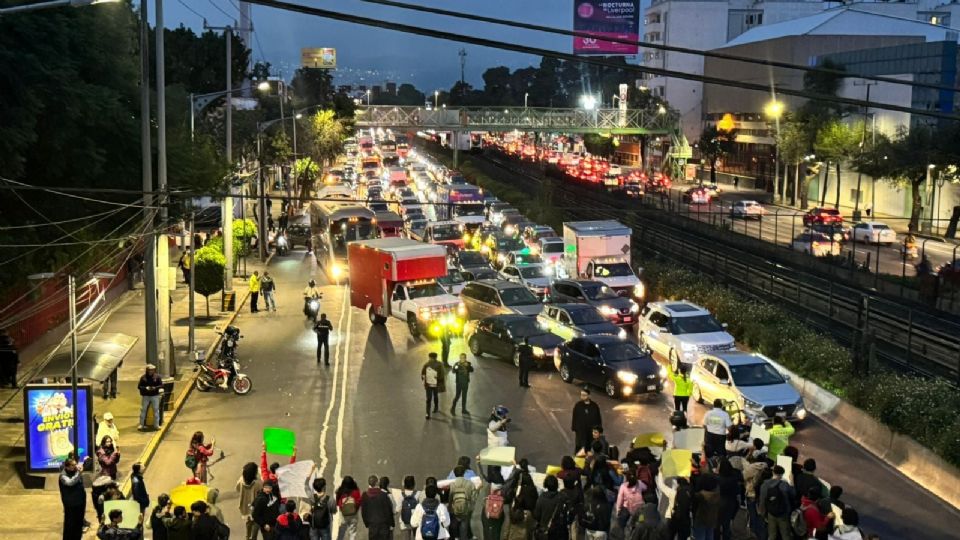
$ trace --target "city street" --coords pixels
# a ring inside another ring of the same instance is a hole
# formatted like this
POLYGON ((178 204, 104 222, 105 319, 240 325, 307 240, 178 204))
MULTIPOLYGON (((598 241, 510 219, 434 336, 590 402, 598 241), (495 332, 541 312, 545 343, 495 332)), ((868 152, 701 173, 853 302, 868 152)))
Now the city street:
MULTIPOLYGON (((254 388, 248 396, 193 392, 154 457, 145 477, 153 497, 183 482, 189 474, 182 461, 192 432, 201 430, 227 454, 224 460, 212 466, 210 485, 221 490, 220 506, 234 532, 242 528, 234 488, 244 463, 259 460, 262 428, 269 426, 289 428, 297 432, 299 458, 315 460, 329 483, 351 474, 362 485, 369 474, 387 475, 397 487, 405 474, 416 475, 419 487, 426 476, 446 476, 460 455, 475 456, 486 444, 485 424, 491 407, 501 403, 510 408, 513 419, 509 441, 540 470, 571 451, 570 411, 577 397, 577 386, 564 384, 553 370, 534 373, 529 390, 518 388, 513 364, 491 358, 471 359, 476 367, 468 400, 471 416, 449 415, 450 392, 441 395, 441 413, 426 421, 419 371, 428 351, 439 350, 438 344, 412 340, 402 322, 392 318, 385 327, 372 327, 364 312, 349 307, 346 287, 326 284, 313 259, 301 250, 273 259, 270 270, 278 286, 278 311, 251 314, 245 305, 235 323, 243 331, 239 351, 243 371, 251 376, 254 388), (325 294, 321 308, 333 322, 331 367, 317 366, 315 355, 316 339, 302 313, 301 291, 310 277, 317 278, 325 294)), ((928 537, 949 537, 960 514, 825 425, 812 418, 792 440, 804 457, 816 457, 822 478, 846 489, 845 499, 860 508, 863 527, 891 538, 910 537, 911 531, 925 530, 928 537)), ((670 396, 642 397, 618 403, 607 398, 598 389, 593 393, 603 412, 607 439, 625 449, 630 438, 639 433, 669 430, 670 396)), ((454 341, 451 360, 464 348, 459 340, 454 341)), ((694 420, 698 422, 704 409, 692 406, 694 420)), ((285 463, 283 456, 269 456, 269 460, 285 463)))

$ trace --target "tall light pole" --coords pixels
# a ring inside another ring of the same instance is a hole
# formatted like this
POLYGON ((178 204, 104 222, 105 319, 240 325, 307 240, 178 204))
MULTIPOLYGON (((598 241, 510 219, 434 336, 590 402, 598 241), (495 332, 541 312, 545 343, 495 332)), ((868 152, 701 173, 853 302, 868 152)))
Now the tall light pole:
MULTIPOLYGON (((151 105, 149 85, 150 77, 148 2, 140 1, 140 75, 141 109, 140 114, 142 183, 144 206, 144 219, 146 223, 152 223, 153 187, 151 128, 151 105)), ((144 292, 145 354, 148 362, 155 362, 158 356, 158 335, 156 287, 156 238, 150 234, 144 244, 144 292)))
POLYGON ((371 102, 370 100, 371 98, 371 90, 369 89, 367 89, 365 93, 366 93, 367 102, 367 106, 369 107, 371 102))
MULTIPOLYGON (((863 123, 861 136, 861 140, 859 146, 859 155, 862 160, 865 145, 866 133, 866 123, 868 112, 870 97, 870 92, 871 86, 876 85, 877 81, 865 81, 860 82, 854 81, 854 86, 866 86, 866 95, 865 99, 866 103, 863 109, 863 123)), ((861 167, 858 168, 856 195, 853 216, 853 221, 859 221, 861 217, 859 206, 861 196, 862 174, 861 167)), ((870 194, 873 198, 873 193, 870 194)))
POLYGON ((223 30, 226 42, 226 65, 225 116, 226 132, 225 155, 230 171, 230 185, 222 206, 222 232, 224 241, 225 269, 224 292, 229 293, 233 291, 233 264, 234 260, 233 245, 233 197, 236 188, 233 184, 233 176, 234 165, 232 156, 232 44, 233 30, 232 26, 214 27, 204 24, 204 29, 215 30, 223 30))
POLYGON ((528 98, 529 94, 530 93, 526 92, 524 94, 524 108, 526 109, 528 106, 528 98))
POLYGON ((437 109, 438 107, 438 101, 439 91, 437 90, 436 89, 434 93, 435 99, 434 109, 437 109))
MULTIPOLYGON (((155 0, 156 46, 156 61, 157 127, 157 190, 160 194, 159 207, 161 227, 165 227, 167 220, 166 196, 167 184, 165 93, 165 65, 163 0, 155 0)), ((170 324, 169 293, 169 255, 165 232, 161 232, 151 238, 157 242, 155 267, 158 271, 157 286, 158 355, 156 359, 159 372, 164 376, 173 376, 173 363, 169 329, 170 324)))
POLYGON ((783 114, 784 106, 781 102, 777 101, 775 95, 773 99, 765 106, 764 111, 767 116, 773 118, 775 122, 775 153, 774 170, 773 199, 775 202, 779 196, 779 148, 780 126, 780 119, 783 114))

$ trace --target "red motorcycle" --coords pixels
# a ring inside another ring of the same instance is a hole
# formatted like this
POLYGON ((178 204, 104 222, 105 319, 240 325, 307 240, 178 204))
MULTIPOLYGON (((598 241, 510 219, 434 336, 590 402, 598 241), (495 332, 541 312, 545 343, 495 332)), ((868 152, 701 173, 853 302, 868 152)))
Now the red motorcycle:
POLYGON ((252 389, 252 383, 247 375, 239 373, 239 363, 236 359, 230 358, 225 358, 225 362, 232 362, 232 370, 224 367, 214 368, 202 360, 196 360, 195 363, 200 372, 196 380, 196 388, 201 391, 216 389, 226 390, 231 387, 233 392, 239 395, 247 394, 252 389))

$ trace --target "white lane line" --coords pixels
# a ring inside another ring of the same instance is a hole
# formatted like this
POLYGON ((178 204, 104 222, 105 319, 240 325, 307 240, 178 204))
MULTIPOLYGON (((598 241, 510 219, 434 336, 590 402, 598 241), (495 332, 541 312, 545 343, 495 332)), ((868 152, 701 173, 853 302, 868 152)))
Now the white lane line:
MULTIPOLYGON (((341 339, 337 339, 334 357, 334 366, 331 389, 331 394, 325 414, 319 440, 320 464, 318 468, 320 476, 322 477, 329 460, 327 455, 326 446, 326 438, 332 413, 336 402, 336 382, 339 371, 340 361, 340 354, 345 340, 341 339)), ((341 304, 341 311, 336 331, 342 331, 342 323, 347 310, 346 295, 344 295, 341 304)), ((318 369, 326 369, 320 368, 318 363, 318 369)))
MULTIPOLYGON (((334 471, 334 478, 339 482, 341 475, 343 459, 343 427, 345 412, 345 407, 347 383, 349 376, 349 360, 351 344, 352 324, 352 319, 353 309, 349 304, 344 308, 348 311, 347 322, 347 327, 344 351, 343 374, 341 381, 340 402, 336 430, 336 442, 335 446, 336 458, 336 463, 334 471)), ((344 299, 348 296, 350 291, 345 288, 344 299)))

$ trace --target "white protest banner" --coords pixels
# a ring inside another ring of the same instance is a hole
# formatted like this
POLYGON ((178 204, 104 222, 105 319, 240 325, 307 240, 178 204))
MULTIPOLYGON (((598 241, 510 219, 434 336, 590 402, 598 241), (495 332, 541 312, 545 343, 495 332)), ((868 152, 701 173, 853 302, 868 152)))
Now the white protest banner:
POLYGON ((768 445, 770 441, 770 434, 761 423, 755 423, 751 425, 750 435, 749 433, 751 444, 753 440, 758 439, 762 440, 765 445, 768 445))
POLYGON ((127 528, 131 529, 135 528, 138 524, 141 513, 139 503, 133 500, 112 500, 104 502, 104 515, 108 516, 110 512, 115 509, 121 510, 122 514, 122 519, 120 525, 123 528, 127 528))
POLYGON ((515 459, 516 451, 515 447, 509 446, 490 446, 480 451, 479 456, 479 464, 487 465, 513 466, 515 459))
POLYGON ((781 455, 777 457, 776 464, 784 468, 785 472, 783 477, 789 484, 793 485, 793 477, 792 470, 793 458, 787 456, 781 455))
POLYGON ((705 436, 705 428, 689 428, 674 433, 673 446, 676 449, 684 449, 696 453, 702 453, 705 436))
POLYGON ((309 497, 311 494, 306 491, 306 486, 308 479, 312 482, 315 475, 313 460, 300 461, 280 467, 276 470, 280 492, 285 497, 309 497))

